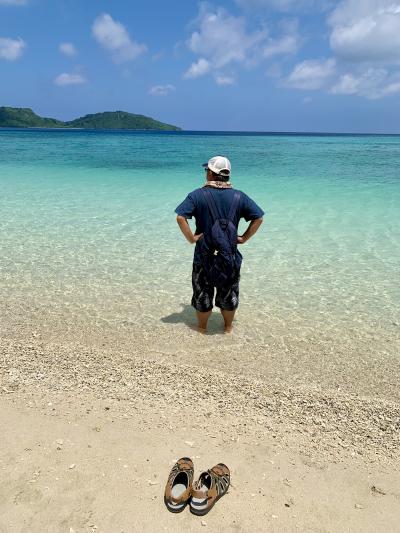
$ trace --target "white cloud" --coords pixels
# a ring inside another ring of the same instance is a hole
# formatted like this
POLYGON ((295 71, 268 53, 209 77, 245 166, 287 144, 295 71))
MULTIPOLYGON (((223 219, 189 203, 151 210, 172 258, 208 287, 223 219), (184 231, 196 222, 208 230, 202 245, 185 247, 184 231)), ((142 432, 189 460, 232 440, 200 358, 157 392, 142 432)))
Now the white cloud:
POLYGON ((328 23, 331 28, 330 43, 332 50, 336 57, 340 75, 335 84, 331 87, 330 92, 336 95, 355 95, 373 100, 400 93, 400 74, 398 70, 400 63, 400 0, 342 0, 328 17, 328 23))
POLYGON ((269 38, 263 52, 264 57, 269 58, 280 55, 293 55, 297 53, 300 47, 302 40, 298 31, 298 20, 293 20, 291 21, 285 21, 281 24, 283 32, 282 36, 278 38, 269 38))
POLYGON ((0 0, 0 5, 17 5, 15 6, 22 5, 27 5, 28 1, 26 0, 0 0))
POLYGON ((54 83, 57 85, 61 86, 74 85, 83 84, 87 82, 86 78, 80 74, 76 73, 63 73, 61 74, 55 78, 54 83))
POLYGON ((335 73, 336 69, 336 61, 331 58, 326 60, 306 60, 296 65, 286 81, 286 85, 289 87, 306 90, 317 90, 323 88, 329 80, 335 73))
POLYGON ((235 82, 235 78, 231 76, 223 75, 219 75, 215 77, 216 84, 221 86, 228 85, 233 85, 235 82))
POLYGON ((10 61, 14 61, 18 59, 22 55, 23 51, 27 44, 20 38, 15 40, 13 39, 0 37, 0 59, 2 59, 10 61))
POLYGON ((334 94, 357 94, 358 90, 360 79, 355 77, 353 74, 345 74, 340 77, 338 82, 332 87, 331 92, 334 94))
POLYGON ((149 94, 150 94, 154 96, 165 96, 169 94, 171 92, 175 90, 175 86, 171 84, 167 84, 165 85, 158 85, 152 86, 149 90, 149 94))
POLYGON ((199 27, 198 31, 193 32, 188 42, 188 46, 192 52, 207 60, 216 68, 220 68, 232 63, 243 63, 250 62, 255 54, 259 53, 258 46, 267 36, 265 29, 249 32, 246 30, 246 20, 242 17, 237 17, 230 15, 224 8, 218 8, 209 12, 203 4, 198 19, 198 23, 199 27))
MULTIPOLYGON (((400 94, 400 0, 317 0, 241 0, 235 0, 238 5, 245 9, 262 10, 296 11, 312 8, 320 11, 329 8, 331 11, 326 20, 330 33, 331 58, 319 60, 304 60, 296 64, 285 80, 282 74, 282 61, 279 66, 273 64, 266 72, 266 76, 278 78, 285 87, 304 90, 325 90, 335 95, 354 95, 372 100, 393 95, 400 94)), ((267 35, 261 46, 263 55, 266 59, 295 54, 299 51, 303 39, 299 33, 296 21, 285 23, 280 35, 267 35)))
POLYGON ((235 80, 235 68, 241 67, 250 68, 259 64, 264 60, 279 56, 291 55, 296 54, 300 47, 302 40, 298 33, 298 20, 283 20, 277 23, 277 36, 271 36, 264 24, 249 30, 245 16, 233 16, 224 8, 213 8, 207 3, 201 3, 199 14, 195 22, 197 30, 192 33, 187 43, 188 48, 199 57, 184 74, 184 78, 194 78, 215 72, 222 72, 214 77, 217 84, 232 84, 235 80), (232 75, 228 76, 224 73, 228 67, 232 75))
POLYGON ((400 75, 392 75, 385 69, 371 67, 358 75, 350 73, 345 74, 340 77, 338 82, 331 88, 331 93, 345 95, 355 95, 364 97, 372 100, 381 98, 395 94, 400 92, 400 75))
POLYGON ((204 75, 208 73, 210 70, 211 65, 210 62, 203 58, 200 58, 197 62, 193 63, 192 64, 189 69, 185 72, 184 77, 184 78, 189 79, 193 79, 204 75))
POLYGON ((104 13, 95 19, 92 28, 93 37, 99 42, 99 44, 112 53, 113 62, 120 63, 134 59, 147 50, 147 48, 144 44, 140 44, 132 40, 125 26, 119 22, 114 20, 110 15, 104 13))
POLYGON ((395 94, 400 92, 400 80, 395 82, 390 83, 385 87, 382 90, 382 96, 385 96, 395 94))
POLYGON ((75 47, 72 43, 67 42, 59 44, 59 48, 60 52, 67 56, 72 57, 76 55, 77 53, 77 51, 75 47))
POLYGON ((278 55, 285 55, 294 54, 298 52, 299 46, 299 40, 297 36, 292 36, 288 35, 279 39, 273 40, 265 47, 264 52, 264 56, 268 58, 278 55))
MULTIPOLYGON (((264 8, 274 9, 280 11, 291 11, 294 9, 298 11, 304 8, 309 7, 316 2, 313 0, 236 0, 236 3, 241 7, 247 9, 266 9, 264 8)), ((320 5, 322 0, 319 0, 320 5)))
POLYGON ((387 64, 400 61, 400 0, 344 0, 336 8, 329 17, 328 22, 332 29, 330 40, 331 47, 338 57, 348 61, 361 62, 379 62, 387 64))

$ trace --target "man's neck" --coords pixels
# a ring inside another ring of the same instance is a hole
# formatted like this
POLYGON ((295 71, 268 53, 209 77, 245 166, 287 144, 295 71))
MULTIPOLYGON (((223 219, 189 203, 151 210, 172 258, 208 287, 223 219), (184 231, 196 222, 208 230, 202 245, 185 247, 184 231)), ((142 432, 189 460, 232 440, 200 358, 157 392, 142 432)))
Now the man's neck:
POLYGON ((207 187, 211 187, 221 189, 233 188, 230 182, 222 181, 207 180, 206 184, 204 185, 207 187))

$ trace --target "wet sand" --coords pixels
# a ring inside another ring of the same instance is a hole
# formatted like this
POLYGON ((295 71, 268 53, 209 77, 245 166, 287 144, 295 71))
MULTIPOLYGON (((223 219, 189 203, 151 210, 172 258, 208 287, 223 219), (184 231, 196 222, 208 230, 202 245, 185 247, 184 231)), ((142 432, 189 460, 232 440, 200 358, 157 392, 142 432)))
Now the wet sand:
MULTIPOLYGON (((234 334, 228 338, 224 335, 221 316, 216 310, 210 318, 208 335, 200 336, 189 327, 196 323, 193 308, 187 304, 170 304, 173 311, 158 305, 156 300, 144 310, 133 301, 130 314, 133 318, 106 320, 101 317, 108 308, 104 301, 101 309, 94 309, 88 314, 89 309, 69 306, 60 298, 51 305, 41 303, 39 298, 26 297, 26 302, 18 305, 6 298, 0 304, 0 336, 29 344, 33 341, 44 345, 55 344, 64 346, 67 351, 75 351, 75 346, 109 352, 113 358, 122 353, 145 359, 224 371, 228 369, 232 374, 259 378, 273 386, 314 389, 323 393, 333 391, 376 399, 400 402, 400 390, 398 383, 400 372, 400 335, 397 321, 385 326, 357 326, 352 322, 332 328, 322 323, 312 323, 305 317, 298 317, 288 312, 285 317, 263 311, 253 313, 245 303, 240 307, 234 325, 234 334)), ((113 301, 109 313, 121 314, 113 301)))

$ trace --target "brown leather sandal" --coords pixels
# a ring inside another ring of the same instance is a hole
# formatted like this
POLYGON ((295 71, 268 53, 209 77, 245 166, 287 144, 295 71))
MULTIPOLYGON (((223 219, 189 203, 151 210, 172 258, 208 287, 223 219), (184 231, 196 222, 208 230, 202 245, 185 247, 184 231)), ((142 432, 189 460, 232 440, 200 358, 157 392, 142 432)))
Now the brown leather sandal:
POLYGON ((225 465, 220 463, 211 469, 201 474, 198 480, 193 484, 192 497, 190 503, 190 509, 193 514, 203 516, 208 513, 219 499, 226 494, 230 484, 230 473, 229 468, 225 465))
POLYGON ((193 475, 194 471, 193 463, 190 458, 184 457, 177 461, 171 471, 165 488, 164 501, 167 508, 170 512, 177 513, 182 512, 186 506, 191 496, 192 490, 193 475))

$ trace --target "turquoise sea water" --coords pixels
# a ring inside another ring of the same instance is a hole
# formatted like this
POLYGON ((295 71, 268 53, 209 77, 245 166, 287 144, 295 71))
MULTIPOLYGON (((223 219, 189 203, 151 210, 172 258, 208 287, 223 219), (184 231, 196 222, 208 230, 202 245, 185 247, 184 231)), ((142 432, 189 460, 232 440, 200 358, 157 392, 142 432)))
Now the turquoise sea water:
MULTIPOLYGON (((0 286, 3 332, 28 329, 61 335, 101 335, 132 338, 139 333, 172 342, 172 338, 185 339, 189 319, 190 279, 192 249, 178 232, 173 209, 187 193, 203 183, 204 175, 201 164, 214 154, 222 153, 232 159, 233 184, 254 198, 267 212, 264 225, 255 238, 243 247, 244 260, 237 337, 244 344, 250 342, 257 348, 283 353, 295 345, 298 352, 310 350, 330 352, 385 353, 394 357, 398 349, 399 324, 400 206, 400 136, 340 136, 226 135, 113 132, 0 130, 0 205, 1 271, 0 286)), ((216 321, 210 330, 219 329, 216 321)))

